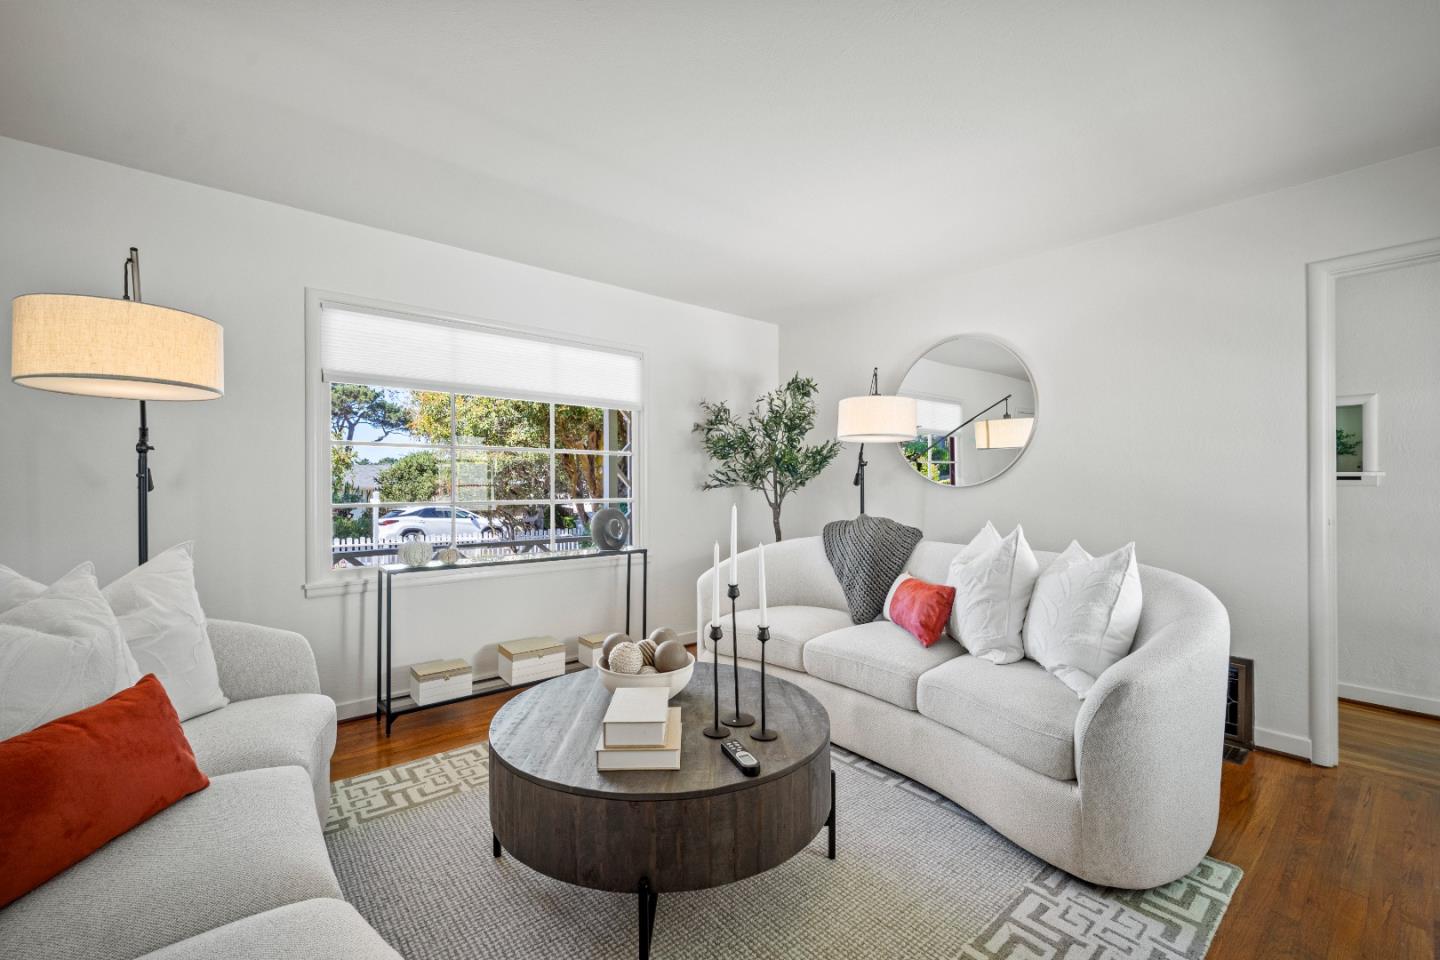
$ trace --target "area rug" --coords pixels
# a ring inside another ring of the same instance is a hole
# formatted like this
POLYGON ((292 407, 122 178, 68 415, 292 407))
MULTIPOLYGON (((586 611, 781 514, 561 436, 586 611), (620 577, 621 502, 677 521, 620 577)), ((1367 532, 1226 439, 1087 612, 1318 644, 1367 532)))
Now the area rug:
MULTIPOLYGON (((862 757, 834 749, 839 816, 839 859, 826 859, 824 830, 806 851, 770 872, 713 890, 660 896, 652 955, 659 960, 742 960, 793 957, 989 960, 993 958, 1077 960, 1203 958, 1242 874, 1237 866, 1207 858, 1188 876, 1163 887, 1139 892, 1096 887, 1045 864, 938 794, 862 757)), ((335 783, 326 838, 345 897, 408 960, 460 960, 464 958, 633 958, 636 951, 636 897, 581 889, 538 874, 509 857, 491 857, 485 745, 479 744, 335 783)))

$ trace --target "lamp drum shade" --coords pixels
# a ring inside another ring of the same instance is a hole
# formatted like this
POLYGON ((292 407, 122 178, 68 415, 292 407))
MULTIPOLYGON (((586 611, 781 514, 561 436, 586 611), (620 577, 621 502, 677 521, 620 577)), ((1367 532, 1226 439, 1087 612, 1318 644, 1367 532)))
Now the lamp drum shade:
POLYGON ((28 294, 12 300, 12 380, 20 385, 62 393, 139 400, 205 400, 223 396, 223 330, 219 324, 200 316, 140 301, 76 295, 28 294))
POLYGON ((845 442, 864 443, 903 442, 914 439, 917 431, 917 404, 913 397, 873 394, 846 398, 839 401, 838 410, 837 439, 845 442))
POLYGON ((974 428, 975 445, 977 449, 1022 449, 1028 444, 1034 423, 1034 417, 1009 417, 976 421, 974 428))

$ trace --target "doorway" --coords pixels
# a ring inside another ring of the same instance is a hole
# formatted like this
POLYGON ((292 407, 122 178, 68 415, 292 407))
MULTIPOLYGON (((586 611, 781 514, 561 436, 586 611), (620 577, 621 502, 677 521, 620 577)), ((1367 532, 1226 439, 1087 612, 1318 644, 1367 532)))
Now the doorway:
POLYGON ((1307 269, 1309 346, 1310 680, 1311 760, 1332 767, 1339 759, 1339 699, 1343 692, 1375 698, 1388 691, 1393 709, 1404 696, 1412 708, 1433 698, 1440 706, 1440 685, 1432 692, 1424 683, 1439 683, 1440 606, 1417 600, 1412 584, 1419 583, 1428 597, 1436 578, 1413 566, 1425 546, 1432 554, 1434 541, 1419 529, 1431 515, 1440 534, 1440 500, 1433 491, 1440 454, 1440 315, 1431 299, 1440 291, 1440 243, 1438 239, 1312 264, 1307 269), (1435 469, 1425 465, 1433 445, 1437 461, 1435 469), (1342 617, 1341 604, 1347 594, 1352 597, 1342 617), (1346 576, 1339 576, 1342 553, 1346 576))

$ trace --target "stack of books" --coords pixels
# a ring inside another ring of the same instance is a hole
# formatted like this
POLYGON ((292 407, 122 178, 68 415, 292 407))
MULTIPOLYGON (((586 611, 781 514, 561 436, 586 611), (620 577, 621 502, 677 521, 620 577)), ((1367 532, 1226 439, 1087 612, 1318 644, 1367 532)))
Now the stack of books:
POLYGON ((601 771, 642 770, 678 770, 680 766, 681 740, 681 708, 668 705, 668 688, 660 687, 622 688, 615 691, 602 723, 602 733, 596 749, 597 769, 601 771))

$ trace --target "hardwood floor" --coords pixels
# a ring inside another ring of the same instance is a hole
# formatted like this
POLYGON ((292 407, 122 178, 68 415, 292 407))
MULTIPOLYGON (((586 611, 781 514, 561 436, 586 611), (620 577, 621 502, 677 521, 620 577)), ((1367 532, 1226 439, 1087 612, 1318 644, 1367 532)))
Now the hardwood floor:
POLYGON ((397 719, 390 738, 384 737, 384 724, 369 716, 340 723, 336 750, 332 758, 331 776, 334 781, 483 741, 487 738, 490 721, 502 705, 522 691, 514 690, 422 711, 397 719))
MULTIPOLYGON (((1440 960, 1440 720, 1347 702, 1341 702, 1341 766, 1330 770, 1258 750, 1243 765, 1225 764, 1219 827, 1211 852, 1215 857, 1238 864, 1247 871, 1208 956, 1214 960, 1262 958, 1355 958, 1440 960)), ((369 718, 343 722, 331 771, 339 779, 483 740, 495 713, 512 694, 500 694, 399 719, 388 741, 380 724, 369 718)))

